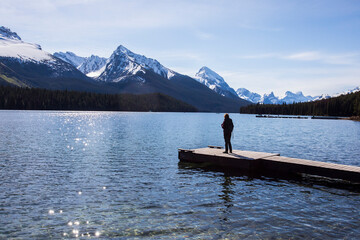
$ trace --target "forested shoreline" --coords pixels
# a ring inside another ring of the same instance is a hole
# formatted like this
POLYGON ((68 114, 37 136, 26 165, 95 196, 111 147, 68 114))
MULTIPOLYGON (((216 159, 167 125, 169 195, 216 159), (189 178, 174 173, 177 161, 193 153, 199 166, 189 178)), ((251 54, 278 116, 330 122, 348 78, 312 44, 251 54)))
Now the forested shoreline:
POLYGON ((357 93, 353 93, 332 98, 320 100, 312 102, 308 102, 288 104, 283 104, 279 105, 275 104, 255 104, 240 108, 240 113, 255 114, 267 114, 290 115, 299 115, 322 116, 344 116, 342 117, 360 116, 360 92, 355 92, 357 93))
POLYGON ((9 86, 0 86, 0 109, 17 110, 73 110, 96 111, 143 111, 166 112, 194 112, 198 110, 195 107, 163 94, 157 93, 137 95, 133 94, 103 94, 88 92, 82 92, 62 90, 52 90, 33 88, 24 88, 9 86))

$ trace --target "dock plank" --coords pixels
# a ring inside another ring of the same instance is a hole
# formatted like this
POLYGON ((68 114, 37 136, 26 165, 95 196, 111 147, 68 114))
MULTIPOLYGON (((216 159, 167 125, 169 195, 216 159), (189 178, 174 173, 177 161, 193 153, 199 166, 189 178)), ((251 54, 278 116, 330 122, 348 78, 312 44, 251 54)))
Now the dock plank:
POLYGON ((269 156, 279 155, 277 154, 261 152, 244 151, 240 150, 235 150, 231 153, 223 153, 224 151, 224 149, 209 148, 201 148, 199 149, 193 149, 191 150, 195 152, 193 153, 201 154, 214 155, 223 156, 229 158, 242 159, 246 158, 247 159, 255 159, 264 158, 269 156))

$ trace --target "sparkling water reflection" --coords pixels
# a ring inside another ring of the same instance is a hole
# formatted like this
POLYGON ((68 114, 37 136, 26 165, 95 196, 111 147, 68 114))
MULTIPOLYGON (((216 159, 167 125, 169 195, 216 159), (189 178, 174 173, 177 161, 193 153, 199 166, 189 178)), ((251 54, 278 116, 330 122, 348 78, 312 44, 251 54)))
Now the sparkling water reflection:
MULTIPOLYGON (((356 239, 360 235, 359 218, 360 197, 358 192, 272 179, 252 179, 246 176, 235 176, 220 172, 178 166, 177 148, 195 148, 210 145, 223 145, 221 128, 222 114, 200 113, 133 113, 85 112, 0 111, 0 238, 30 239, 69 238, 111 238, 120 239, 133 238, 156 239, 219 239, 336 238, 356 239)), ((280 153, 285 156, 348 164, 360 166, 360 123, 351 121, 280 119, 258 119, 251 115, 231 114, 235 127, 233 147, 239 149, 280 153)))

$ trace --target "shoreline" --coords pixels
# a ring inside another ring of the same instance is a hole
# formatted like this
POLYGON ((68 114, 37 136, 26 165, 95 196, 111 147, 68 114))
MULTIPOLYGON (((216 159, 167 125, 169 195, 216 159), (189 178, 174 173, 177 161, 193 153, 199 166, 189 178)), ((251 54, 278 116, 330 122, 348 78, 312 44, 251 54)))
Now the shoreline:
POLYGON ((353 116, 349 118, 346 118, 346 120, 359 121, 360 123, 360 116, 353 116))

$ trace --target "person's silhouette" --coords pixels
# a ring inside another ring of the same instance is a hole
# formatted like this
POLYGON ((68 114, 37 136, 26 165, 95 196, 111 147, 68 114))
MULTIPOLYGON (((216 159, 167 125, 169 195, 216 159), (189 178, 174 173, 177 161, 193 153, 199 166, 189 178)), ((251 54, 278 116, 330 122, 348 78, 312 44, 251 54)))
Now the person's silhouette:
POLYGON ((231 136, 234 126, 232 120, 231 118, 230 120, 229 114, 226 113, 224 116, 224 120, 222 124, 221 125, 223 129, 225 144, 225 149, 224 153, 228 153, 228 149, 232 154, 232 146, 230 140, 231 140, 231 136))

